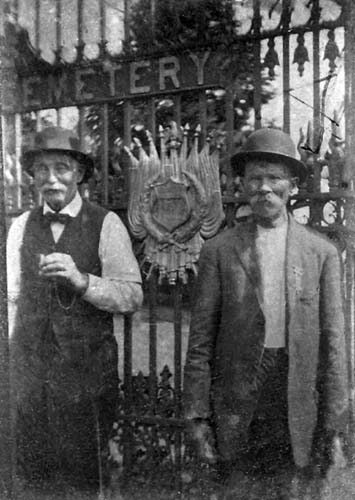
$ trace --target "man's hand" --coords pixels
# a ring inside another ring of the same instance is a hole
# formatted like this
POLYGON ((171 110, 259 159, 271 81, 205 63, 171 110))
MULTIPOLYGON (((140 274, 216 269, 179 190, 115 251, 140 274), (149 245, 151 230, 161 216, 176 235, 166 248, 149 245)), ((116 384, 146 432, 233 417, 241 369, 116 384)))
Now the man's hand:
POLYGON ((196 452, 198 458, 203 462, 212 465, 217 462, 217 453, 215 449, 213 432, 209 424, 206 420, 202 419, 194 419, 188 424, 187 431, 190 440, 196 452))
POLYGON ((48 278, 62 278, 68 281, 78 294, 84 294, 87 288, 89 279, 87 274, 80 272, 70 255, 61 253, 52 253, 45 256, 40 256, 39 269, 39 275, 48 278))

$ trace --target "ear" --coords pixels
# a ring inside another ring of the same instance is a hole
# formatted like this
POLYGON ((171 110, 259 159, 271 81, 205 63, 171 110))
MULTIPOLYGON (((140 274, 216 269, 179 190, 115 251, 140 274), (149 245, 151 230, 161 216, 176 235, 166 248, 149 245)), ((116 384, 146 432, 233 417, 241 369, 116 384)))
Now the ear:
POLYGON ((85 173, 85 168, 80 164, 78 164, 78 178, 77 182, 79 185, 82 181, 85 173))
POLYGON ((298 189, 299 179, 298 177, 291 177, 290 180, 290 194, 292 195, 296 193, 298 189))

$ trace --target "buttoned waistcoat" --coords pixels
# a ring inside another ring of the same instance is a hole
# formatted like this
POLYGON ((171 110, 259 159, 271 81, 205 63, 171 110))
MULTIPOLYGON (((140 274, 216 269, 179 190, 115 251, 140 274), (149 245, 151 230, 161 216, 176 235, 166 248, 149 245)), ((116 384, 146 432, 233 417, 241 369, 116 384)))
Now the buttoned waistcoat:
POLYGON ((79 270, 99 276, 101 275, 101 265, 98 252, 101 230, 107 210, 83 200, 82 208, 78 215, 68 223, 58 241, 54 241, 50 227, 44 216, 41 206, 30 213, 25 229, 21 251, 21 285, 14 330, 10 345, 12 364, 12 381, 19 407, 26 413, 41 397, 43 384, 47 384, 58 398, 68 402, 98 397, 117 383, 117 345, 113 333, 113 314, 98 309, 78 295, 64 280, 58 279, 47 280, 39 275, 39 255, 59 252, 71 255, 79 270))
MULTIPOLYGON (((238 444, 250 424, 257 402, 252 382, 263 354, 265 337, 265 321, 260 302, 260 273, 255 249, 256 227, 254 221, 247 221, 225 231, 206 243, 201 253, 184 377, 184 404, 186 418, 212 418, 215 422, 218 449, 222 459, 233 460, 238 453, 238 444)), ((289 359, 288 380, 288 414, 290 435, 295 463, 303 467, 310 462, 313 438, 317 424, 328 430, 343 430, 348 402, 344 327, 341 284, 341 266, 337 248, 324 237, 297 223, 289 215, 286 256, 286 336, 289 359)))

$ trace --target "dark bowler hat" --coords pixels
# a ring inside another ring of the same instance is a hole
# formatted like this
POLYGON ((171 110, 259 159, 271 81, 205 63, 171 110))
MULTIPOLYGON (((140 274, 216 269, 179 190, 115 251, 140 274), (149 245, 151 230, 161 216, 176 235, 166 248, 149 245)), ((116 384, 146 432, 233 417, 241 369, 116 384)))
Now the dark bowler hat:
POLYGON ((33 147, 29 150, 25 151, 22 156, 22 162, 25 170, 33 176, 32 167, 35 157, 39 154, 47 152, 59 152, 68 154, 78 161, 85 170, 82 182, 86 182, 91 176, 93 172, 94 166, 93 160, 90 156, 83 152, 80 146, 80 141, 73 131, 64 128, 52 126, 54 127, 47 127, 35 135, 33 147))
POLYGON ((303 162, 297 159, 296 154, 296 147, 290 136, 284 132, 280 130, 268 128, 262 128, 250 134, 240 151, 231 158, 232 165, 235 175, 244 176, 245 165, 248 160, 257 159, 269 160, 282 163, 289 167, 292 175, 298 177, 300 184, 305 181, 307 174, 307 169, 303 162))

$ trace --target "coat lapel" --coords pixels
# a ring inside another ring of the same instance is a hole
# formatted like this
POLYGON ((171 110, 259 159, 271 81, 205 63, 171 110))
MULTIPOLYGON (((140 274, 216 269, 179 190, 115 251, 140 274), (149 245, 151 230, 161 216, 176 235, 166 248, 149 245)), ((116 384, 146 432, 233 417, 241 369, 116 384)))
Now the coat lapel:
POLYGON ((289 221, 287 238, 286 259, 286 288, 287 298, 286 296, 288 319, 291 318, 295 306, 296 298, 296 294, 301 291, 303 269, 300 248, 300 242, 302 245, 302 235, 297 224, 294 220, 292 216, 289 216, 289 221))
POLYGON ((260 271, 257 258, 255 241, 256 237, 256 227, 255 223, 251 222, 248 224, 235 228, 235 237, 233 243, 233 251, 237 257, 254 289, 260 306, 262 309, 262 302, 260 290, 261 290, 260 284, 261 282, 260 271))

